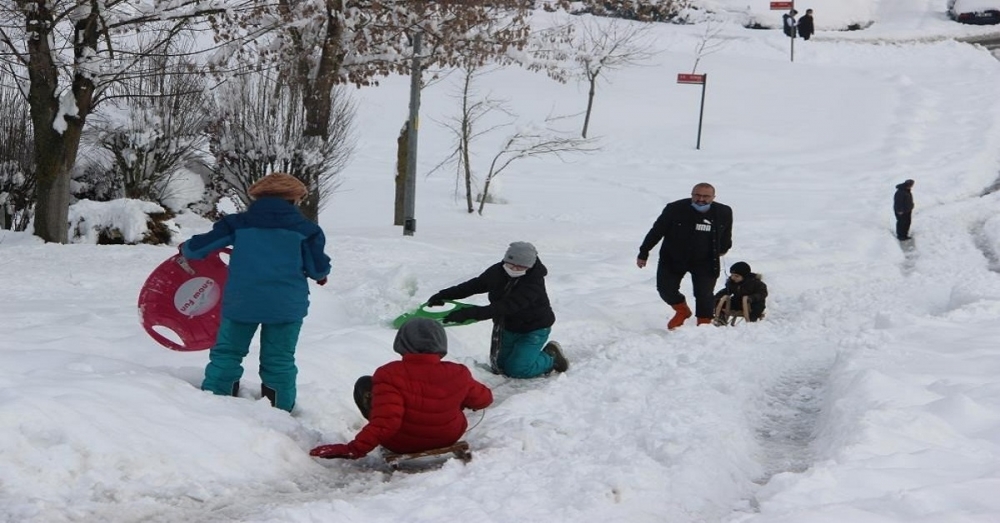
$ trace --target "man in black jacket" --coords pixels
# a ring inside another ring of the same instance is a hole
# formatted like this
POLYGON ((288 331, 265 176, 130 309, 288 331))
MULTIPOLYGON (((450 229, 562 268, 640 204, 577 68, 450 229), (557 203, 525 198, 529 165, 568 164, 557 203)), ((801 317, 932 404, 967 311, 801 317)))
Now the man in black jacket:
POLYGON ((679 292, 680 283, 686 273, 690 273, 695 297, 697 324, 710 324, 714 315, 713 304, 713 293, 720 270, 720 257, 728 252, 732 245, 732 232, 733 216, 731 207, 714 201, 716 189, 708 183, 698 183, 692 190, 691 198, 674 201, 666 206, 645 237, 640 247, 636 263, 639 268, 645 267, 651 249, 662 239, 657 270, 657 289, 661 298, 674 309, 675 315, 668 321, 668 329, 672 330, 683 324, 692 314, 684 295, 679 292))
POLYGON ((912 188, 915 180, 909 179, 897 185, 894 197, 894 209, 896 220, 896 235, 899 240, 910 240, 909 231, 911 223, 911 216, 914 205, 912 193, 912 188))
POLYGON ((807 9, 805 15, 800 18, 797 23, 798 33, 801 38, 808 41, 815 31, 814 29, 813 9, 807 9))

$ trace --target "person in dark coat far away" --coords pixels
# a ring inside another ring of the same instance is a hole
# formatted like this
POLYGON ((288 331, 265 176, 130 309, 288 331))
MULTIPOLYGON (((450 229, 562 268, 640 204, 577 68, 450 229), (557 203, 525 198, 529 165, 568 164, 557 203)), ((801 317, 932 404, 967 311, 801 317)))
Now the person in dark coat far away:
POLYGON ((796 30, 796 21, 795 16, 799 13, 793 9, 787 13, 782 16, 783 24, 783 30, 786 36, 792 37, 794 38, 796 30))
POLYGON ((797 24, 798 33, 801 38, 808 41, 815 32, 814 27, 813 10, 808 8, 806 12, 799 20, 797 24))
POLYGON ((731 207, 714 201, 716 189, 709 183, 698 183, 692 190, 691 197, 675 201, 666 206, 645 237, 640 247, 636 263, 639 268, 645 267, 651 249, 662 240, 657 269, 657 289, 661 299, 674 309, 675 314, 667 324, 669 331, 678 327, 693 314, 679 290, 681 281, 686 273, 690 273, 695 297, 695 313, 698 325, 711 324, 714 315, 713 296, 715 285, 720 272, 720 257, 726 254, 732 246, 733 213, 731 207))
POLYGON ((539 258, 536 248, 531 243, 518 241, 510 244, 502 260, 490 266, 480 275, 463 283, 437 292, 428 299, 427 304, 432 306, 443 305, 446 300, 454 300, 484 293, 488 293, 489 305, 457 309, 443 319, 449 323, 461 323, 471 319, 478 320, 492 319, 494 326, 491 338, 491 365, 494 371, 513 378, 532 378, 554 372, 566 372, 569 364, 558 342, 548 340, 555 317, 549 301, 544 280, 548 271, 539 258))
POLYGON ((911 223, 911 217, 914 206, 912 191, 914 180, 909 179, 897 185, 894 197, 894 209, 896 220, 896 235, 899 240, 910 240, 909 231, 911 223))
POLYGON ((397 333, 393 348, 403 359, 380 366, 372 376, 364 376, 356 382, 354 396, 359 409, 368 422, 350 443, 321 445, 311 450, 309 454, 316 457, 357 459, 364 456, 380 445, 393 452, 402 454, 426 451, 455 444, 466 431, 467 421, 463 408, 478 410, 488 407, 494 399, 489 388, 475 380, 465 365, 441 360, 447 353, 447 338, 441 323, 425 318, 413 318, 403 324, 397 333))

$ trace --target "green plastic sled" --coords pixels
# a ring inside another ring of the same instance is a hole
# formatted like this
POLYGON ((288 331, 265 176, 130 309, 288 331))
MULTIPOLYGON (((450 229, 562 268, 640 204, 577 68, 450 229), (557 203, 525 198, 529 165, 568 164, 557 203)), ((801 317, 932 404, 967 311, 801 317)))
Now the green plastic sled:
POLYGON ((393 328, 398 329, 410 318, 419 317, 428 318, 437 321, 446 327, 451 326, 465 325, 474 323, 478 320, 471 319, 460 323, 447 323, 443 321, 444 317, 455 310, 471 307, 475 306, 474 305, 456 301, 446 300, 445 305, 441 306, 432 307, 425 303, 413 310, 397 317, 392 323, 393 328))

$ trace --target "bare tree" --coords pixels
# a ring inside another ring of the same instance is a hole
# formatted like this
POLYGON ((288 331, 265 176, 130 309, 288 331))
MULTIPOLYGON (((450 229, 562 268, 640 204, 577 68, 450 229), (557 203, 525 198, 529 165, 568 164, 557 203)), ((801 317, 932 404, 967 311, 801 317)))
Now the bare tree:
POLYGON ((210 151, 215 157, 215 182, 219 191, 234 197, 238 207, 245 207, 252 201, 247 191, 252 184, 271 172, 286 172, 302 180, 310 189, 310 195, 303 204, 303 212, 314 221, 339 182, 339 174, 346 166, 353 151, 352 133, 355 108, 343 88, 336 89, 331 97, 332 118, 329 122, 325 140, 306 135, 307 117, 298 90, 290 88, 282 78, 273 78, 263 72, 233 78, 220 88, 219 106, 210 129, 210 151))
POLYGON ((493 180, 502 173, 514 162, 525 159, 553 155, 562 159, 564 154, 593 152, 598 150, 596 143, 590 139, 580 138, 555 131, 549 126, 554 120, 550 117, 543 128, 527 128, 519 130, 507 137, 500 149, 493 157, 484 180, 479 202, 478 214, 482 215, 485 204, 489 197, 490 186, 493 180))
POLYGON ((492 113, 500 112, 514 119, 514 114, 508 109, 504 101, 495 99, 488 95, 481 97, 473 85, 476 79, 489 72, 480 68, 470 67, 463 69, 463 78, 455 98, 460 101, 461 108, 459 114, 443 124, 452 132, 454 139, 454 147, 451 154, 431 170, 429 174, 447 165, 455 164, 458 184, 463 185, 468 214, 474 212, 473 186, 477 181, 472 164, 472 144, 480 137, 502 127, 510 125, 509 122, 497 124, 482 128, 483 119, 492 113))
POLYGON ((34 222, 34 233, 46 241, 67 243, 69 184, 87 117, 100 102, 107 87, 126 78, 146 73, 136 66, 142 57, 164 53, 167 43, 208 15, 239 11, 239 0, 233 0, 229 6, 206 0, 149 0, 140 8, 131 0, 9 0, 0 3, 0 68, 26 88, 21 92, 27 98, 33 128, 37 200, 34 222))
MULTIPOLYGON (((472 150, 479 139, 500 129, 514 126, 517 116, 507 108, 506 102, 488 96, 481 96, 474 86, 476 80, 489 72, 475 68, 466 68, 457 97, 462 106, 458 115, 445 124, 453 133, 455 146, 450 155, 435 167, 431 172, 451 164, 456 166, 459 179, 464 186, 468 212, 473 213, 475 175, 473 165, 475 156, 472 150), (494 124, 482 125, 488 118, 502 115, 507 118, 494 124)), ((478 196, 478 214, 482 215, 485 204, 490 198, 489 193, 492 181, 518 160, 553 155, 562 158, 563 154, 593 152, 599 148, 594 140, 572 136, 554 129, 554 124, 564 118, 551 116, 545 119, 544 126, 528 125, 516 130, 505 138, 498 152, 493 155, 483 177, 483 184, 478 196)))
POLYGON ((723 28, 713 20, 710 20, 704 24, 704 30, 698 43, 695 48, 695 60, 692 69, 692 74, 696 73, 698 66, 703 58, 720 50, 725 46, 725 42, 719 38, 723 28))
MULTIPOLYGON (((535 0, 388 0, 373 2, 366 0, 278 0, 270 4, 260 4, 257 10, 220 16, 214 20, 220 40, 233 42, 232 52, 263 67, 277 67, 293 87, 300 89, 307 120, 303 134, 324 139, 331 116, 330 94, 334 85, 348 83, 363 86, 376 84, 380 78, 392 74, 408 74, 414 54, 410 35, 421 32, 424 47, 420 56, 422 68, 478 66, 491 62, 515 63, 530 34, 530 16, 536 4, 535 0), (249 42, 255 45, 242 45, 237 42, 249 42)), ((397 157, 404 160, 411 152, 403 150, 408 141, 400 139, 397 157)), ((411 122, 405 122, 404 131, 415 128, 411 122)), ((566 4, 561 2, 541 2, 543 4, 566 4)))
POLYGON ((589 90, 583 126, 581 134, 583 138, 587 137, 597 83, 603 74, 629 66, 640 64, 655 55, 649 35, 650 26, 646 23, 622 21, 618 19, 602 20, 587 18, 581 25, 578 38, 575 42, 575 60, 579 67, 580 76, 587 81, 589 90))

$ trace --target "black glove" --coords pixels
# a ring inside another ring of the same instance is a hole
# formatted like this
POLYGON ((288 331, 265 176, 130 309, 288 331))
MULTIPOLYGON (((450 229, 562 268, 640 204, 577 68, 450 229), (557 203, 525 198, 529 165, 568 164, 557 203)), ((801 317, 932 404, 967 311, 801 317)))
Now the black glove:
POLYGON ((481 307, 467 307, 469 308, 464 308, 453 311, 443 318, 443 321, 447 323, 462 323, 469 320, 479 320, 481 307))
POLYGON ((426 304, 430 306, 440 306, 444 305, 445 301, 440 295, 440 293, 436 293, 427 300, 426 304))

